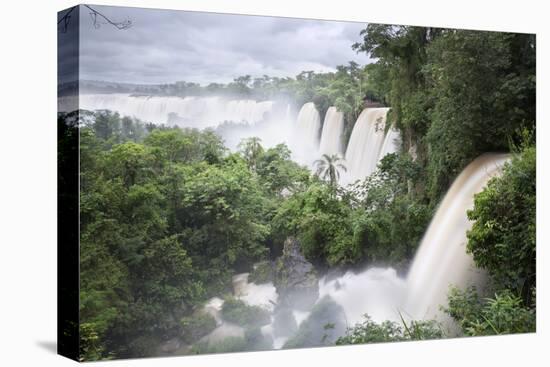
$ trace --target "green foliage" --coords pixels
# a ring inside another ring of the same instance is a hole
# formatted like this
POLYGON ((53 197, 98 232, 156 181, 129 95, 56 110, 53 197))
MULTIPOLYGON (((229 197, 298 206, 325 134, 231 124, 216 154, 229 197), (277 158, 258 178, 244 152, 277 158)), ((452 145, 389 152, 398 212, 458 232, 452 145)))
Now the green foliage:
POLYGON ((410 259, 413 255, 429 222, 432 213, 427 204, 420 200, 414 188, 420 178, 420 168, 417 162, 412 161, 410 157, 406 155, 390 154, 383 158, 377 171, 361 183, 357 184, 353 189, 354 195, 359 198, 361 210, 357 210, 353 218, 354 232, 354 240, 364 253, 368 259, 374 262, 387 262, 395 264, 410 259))
POLYGON ((271 349, 272 345, 272 340, 263 336, 260 328, 251 328, 245 330, 245 334, 244 337, 233 336, 227 337, 220 341, 214 343, 212 342, 202 342, 194 344, 190 350, 190 354, 228 353, 246 351, 257 351, 271 349))
POLYGON ((191 349, 190 354, 201 354, 222 353, 226 353, 241 352, 247 350, 247 341, 242 337, 230 336, 232 337, 227 337, 221 341, 213 344, 203 343, 199 343, 194 345, 191 349))
POLYGON ((248 168, 255 171, 260 157, 264 152, 263 148, 260 143, 261 143, 261 139, 257 137, 252 137, 243 140, 239 145, 240 150, 243 157, 247 163, 248 168))
MULTIPOLYGON (((291 151, 283 144, 264 150, 258 137, 242 141, 240 152, 229 154, 218 136, 211 130, 182 129, 148 124, 107 111, 94 112, 82 111, 81 116, 60 115, 61 127, 73 127, 60 141, 60 152, 66 151, 78 125, 80 144, 80 281, 81 355, 84 360, 151 355, 160 341, 183 335, 194 341, 216 325, 211 318, 195 315, 193 310, 214 294, 226 291, 235 272, 250 271, 254 263, 279 254, 284 240, 291 235, 299 239, 304 255, 318 266, 352 265, 367 261, 400 265, 410 260, 443 193, 461 169, 482 152, 515 150, 515 154, 500 178, 492 179, 485 190, 476 196, 474 209, 467 213, 474 224, 468 235, 468 248, 477 264, 489 271, 498 290, 495 298, 480 302, 471 294, 452 293, 449 312, 469 335, 534 331, 536 154, 534 145, 535 117, 535 41, 532 35, 369 24, 355 50, 369 53, 375 62, 363 68, 354 63, 337 67, 334 73, 302 72, 294 78, 280 78, 243 76, 226 85, 213 83, 205 87, 185 82, 163 85, 154 94, 186 96, 215 94, 248 98, 293 100, 296 106, 313 101, 322 115, 332 105, 345 114, 345 133, 348 137, 365 99, 392 106, 388 121, 401 131, 402 153, 385 156, 374 175, 345 189, 337 187, 338 173, 344 170, 336 158, 327 156, 319 165, 321 179, 291 160, 291 151)), ((195 345, 194 351, 220 352, 265 348, 269 343, 257 328, 270 321, 267 311, 230 298, 224 303, 223 317, 246 327, 245 338, 229 338, 217 346, 195 345)), ((339 344, 440 337, 440 330, 431 323, 375 323, 369 319, 352 329, 339 344)), ((327 317, 338 311, 326 305, 315 311, 326 321, 305 321, 288 346, 329 345, 337 323, 327 317)), ((271 279, 266 261, 251 274, 251 281, 262 282, 271 279)), ((60 165, 70 161, 69 155, 59 155, 60 165)))
POLYGON ((344 160, 337 155, 331 155, 323 154, 321 159, 314 162, 314 164, 317 168, 316 174, 322 179, 328 182, 332 188, 336 188, 338 184, 340 177, 340 172, 346 172, 347 170, 344 164, 340 162, 344 160))
POLYGON ((310 174, 308 170, 291 160, 291 152, 285 144, 279 144, 274 147, 265 150, 259 157, 256 168, 256 172, 261 186, 270 194, 278 198, 284 195, 284 191, 293 192, 300 190, 308 182, 310 174))
POLYGON ((362 32, 364 42, 353 45, 355 49, 367 53, 378 60, 366 68, 370 90, 392 107, 389 119, 401 130, 404 151, 415 148, 418 161, 426 174, 420 182, 432 207, 436 206, 440 198, 460 171, 482 152, 507 150, 510 138, 516 142, 520 137, 517 133, 518 129, 534 130, 535 123, 535 35, 445 29, 422 27, 370 24, 362 32))
POLYGON ((353 263, 359 259, 360 255, 359 249, 352 246, 351 240, 353 234, 349 220, 351 209, 348 203, 334 195, 334 188, 323 183, 317 182, 312 184, 303 192, 299 192, 292 196, 280 206, 271 224, 276 232, 283 234, 285 238, 289 236, 296 236, 300 241, 304 255, 310 260, 316 262, 325 262, 331 265, 353 263))
POLYGON ((228 321, 247 328, 256 328, 270 323, 271 319, 268 311, 258 306, 250 306, 240 300, 233 298, 227 298, 222 307, 222 316, 224 320, 228 321))
POLYGON ((534 40, 530 35, 469 31, 445 32, 430 46, 429 53, 430 62, 425 66, 425 71, 433 85, 432 94, 437 101, 432 112, 432 123, 427 134, 430 157, 428 169, 430 175, 429 188, 434 195, 439 195, 444 192, 452 179, 472 160, 481 152, 507 150, 509 138, 517 139, 516 130, 524 128, 533 129, 535 121, 535 63, 534 40))
POLYGON ((467 248, 472 254, 477 265, 488 270, 498 287, 510 289, 517 295, 521 296, 526 304, 534 305, 531 295, 535 286, 536 264, 536 152, 535 147, 526 147, 521 153, 515 154, 510 162, 505 165, 502 175, 491 180, 483 191, 475 196, 474 208, 468 212, 469 219, 474 221, 472 228, 468 233, 468 241, 467 248))
POLYGON ((196 314, 182 318, 180 321, 182 328, 183 336, 183 340, 188 343, 193 343, 199 340, 199 339, 213 331, 216 327, 216 320, 210 314, 206 313, 200 313, 196 314))
POLYGON ((510 292, 506 290, 495 294, 494 298, 487 298, 482 301, 480 301, 474 287, 463 291, 456 288, 451 288, 449 295, 449 306, 445 311, 458 323, 465 335, 472 336, 492 335, 522 333, 534 332, 536 328, 536 318, 534 310, 525 307, 521 299, 510 292))
MULTIPOLYGON (((265 188, 272 180, 266 176, 263 182, 247 166, 245 161, 237 156, 225 157, 225 150, 219 138, 208 130, 149 128, 143 139, 132 132, 136 128, 131 121, 106 112, 96 116, 100 123, 91 123, 81 127, 81 152, 82 156, 80 209, 81 219, 81 264, 80 312, 82 323, 86 325, 89 339, 83 344, 85 359, 90 360, 113 356, 120 357, 143 356, 154 353, 156 343, 181 334, 183 325, 178 321, 209 296, 229 285, 231 273, 249 268, 254 262, 264 257, 268 250, 265 241, 269 234, 266 211, 271 207, 271 193, 265 188), (124 137, 133 134, 133 139, 124 137)), ((286 155, 277 159, 281 166, 291 166, 286 155)), ((290 185, 295 180, 289 176, 286 182, 290 185)))
POLYGON ((79 361, 90 361, 97 360, 102 358, 104 352, 104 348, 101 343, 98 333, 94 329, 94 325, 89 323, 80 323, 79 330, 79 336, 80 340, 79 345, 79 361))
POLYGON ((359 344, 387 342, 413 340, 421 340, 438 339, 444 336, 440 326, 434 320, 424 321, 412 321, 407 324, 403 319, 401 324, 387 320, 379 324, 375 322, 366 314, 364 321, 347 330, 346 335, 340 338, 336 341, 336 345, 359 344))
POLYGON ((263 241, 268 234, 269 229, 263 221, 264 205, 265 200, 257 181, 242 160, 229 161, 223 166, 206 165, 202 164, 197 166, 182 188, 182 196, 178 218, 187 227, 183 232, 195 261, 210 272, 209 278, 216 279, 215 273, 222 275, 227 268, 247 269, 256 261, 265 256, 267 249, 263 245, 263 241))
POLYGON ((379 164, 379 170, 362 182, 357 183, 346 190, 336 188, 329 183, 312 182, 305 191, 297 192, 280 206, 272 222, 273 230, 286 236, 296 236, 300 241, 303 253, 310 261, 331 266, 336 265, 354 264, 366 259, 376 262, 398 263, 411 258, 429 222, 432 211, 415 188, 421 177, 420 166, 406 155, 389 154, 379 164))

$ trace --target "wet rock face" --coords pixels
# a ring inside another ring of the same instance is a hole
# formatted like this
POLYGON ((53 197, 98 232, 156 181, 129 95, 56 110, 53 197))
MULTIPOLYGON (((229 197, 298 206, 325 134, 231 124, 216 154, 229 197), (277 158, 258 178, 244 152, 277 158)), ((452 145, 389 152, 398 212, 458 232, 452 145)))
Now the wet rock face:
POLYGON ((305 311, 310 309, 319 297, 318 279, 317 274, 312 264, 306 260, 301 251, 299 241, 292 237, 290 237, 285 241, 282 256, 277 260, 275 272, 275 286, 279 295, 279 305, 283 307, 290 307, 305 311))
POLYGON ((339 305, 329 296, 325 296, 312 308, 311 313, 305 321, 301 323, 297 331, 285 344, 282 348, 297 348, 323 346, 334 345, 338 337, 345 334, 346 326, 346 318, 343 308, 339 305))

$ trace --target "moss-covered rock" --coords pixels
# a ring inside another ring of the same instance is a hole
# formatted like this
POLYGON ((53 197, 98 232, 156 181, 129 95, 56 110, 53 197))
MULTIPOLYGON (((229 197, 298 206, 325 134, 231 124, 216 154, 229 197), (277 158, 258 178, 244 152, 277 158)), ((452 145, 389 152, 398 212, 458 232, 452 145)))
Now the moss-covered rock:
POLYGON ((224 320, 231 322, 246 328, 251 328, 258 327, 269 324, 271 321, 270 312, 258 306, 250 306, 241 300, 233 298, 227 298, 223 304, 221 313, 224 320))
POLYGON ((322 346, 334 345, 338 337, 342 336, 345 332, 346 326, 346 320, 343 308, 328 296, 324 296, 312 309, 311 313, 307 319, 301 323, 297 331, 285 344, 282 348, 296 348, 322 346))
POLYGON ((309 310, 316 301, 319 295, 318 283, 318 279, 316 271, 312 264, 306 260, 301 251, 299 241, 292 237, 290 237, 285 241, 282 256, 276 261, 275 280, 274 284, 279 295, 279 302, 282 306, 287 307, 296 308, 304 311, 309 310))

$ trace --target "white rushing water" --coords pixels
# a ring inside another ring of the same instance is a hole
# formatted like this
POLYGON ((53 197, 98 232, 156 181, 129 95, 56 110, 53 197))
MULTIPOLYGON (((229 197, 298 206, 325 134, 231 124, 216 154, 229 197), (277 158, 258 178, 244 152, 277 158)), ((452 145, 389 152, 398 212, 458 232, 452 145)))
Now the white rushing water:
POLYGON ((355 124, 347 147, 345 156, 347 169, 346 181, 350 182, 358 179, 362 179, 368 176, 374 171, 379 160, 379 155, 384 142, 386 115, 389 109, 387 108, 367 108, 362 111, 355 124))
POLYGON ((383 144, 379 153, 378 158, 378 162, 388 154, 394 153, 398 152, 401 145, 401 139, 399 130, 390 128, 386 133, 383 144))
POLYGON ((455 180, 446 194, 430 224, 424 236, 410 269, 407 279, 407 299, 404 310, 414 319, 442 317, 439 305, 447 305, 447 295, 450 284, 462 288, 471 285, 484 286, 485 273, 475 267, 472 257, 466 251, 466 233, 471 227, 472 223, 468 220, 466 212, 473 207, 474 194, 480 192, 491 178, 499 174, 509 156, 502 154, 487 154, 479 157, 467 166, 455 180))
POLYGON ((276 289, 272 283, 258 284, 248 282, 249 273, 244 273, 233 276, 233 280, 234 294, 237 298, 242 300, 247 304, 253 306, 259 306, 272 312, 278 299, 278 295, 276 289))
POLYGON ((319 145, 319 138, 321 122, 319 113, 313 102, 305 103, 299 111, 296 123, 296 131, 295 138, 297 142, 295 145, 297 149, 297 154, 299 157, 303 157, 302 160, 309 160, 305 157, 311 157, 311 152, 317 152, 319 145))
POLYGON ((344 128, 344 117, 343 113, 338 111, 335 107, 329 107, 325 116, 321 135, 321 139, 319 149, 319 154, 338 155, 342 156, 342 136, 344 128))
POLYGON ((396 271, 392 268, 370 268, 358 274, 349 271, 342 276, 328 281, 323 278, 319 281, 320 291, 320 297, 328 295, 335 301, 343 307, 346 316, 347 322, 350 327, 364 320, 363 315, 368 314, 375 322, 382 322, 385 320, 390 320, 395 321, 399 320, 398 308, 403 303, 406 289, 404 280, 398 277, 396 271))
POLYGON ((256 123, 267 118, 273 107, 273 101, 258 102, 253 100, 232 100, 219 97, 187 97, 183 98, 171 96, 134 96, 127 94, 81 94, 79 98, 80 109, 95 110, 102 110, 106 109, 119 112, 119 114, 138 118, 143 121, 161 124, 171 122, 170 116, 177 116, 180 126, 202 128, 216 126, 225 121, 256 123))

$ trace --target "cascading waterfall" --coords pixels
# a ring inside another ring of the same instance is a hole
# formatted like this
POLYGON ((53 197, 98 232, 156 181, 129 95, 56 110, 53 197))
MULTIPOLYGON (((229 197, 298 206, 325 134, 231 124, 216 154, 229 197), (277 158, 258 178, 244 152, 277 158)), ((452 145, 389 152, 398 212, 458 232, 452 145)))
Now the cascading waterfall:
POLYGON ((335 107, 330 107, 327 111, 325 117, 322 130, 319 151, 320 154, 335 155, 342 155, 342 137, 344 126, 344 117, 343 113, 338 111, 335 107))
MULTIPOLYGON (((358 179, 363 179, 372 173, 381 159, 388 154, 397 152, 401 144, 400 132, 392 127, 385 132, 386 115, 389 108, 368 108, 363 110, 356 122, 345 154, 347 173, 343 174, 341 183, 345 184, 358 179)), ((327 154, 343 154, 342 143, 342 137, 344 126, 344 115, 333 106, 327 110, 324 121, 318 155, 327 154)))
POLYGON ((426 232, 414 259, 407 277, 407 298, 404 309, 410 317, 417 319, 438 317, 445 318, 439 309, 439 305, 446 305, 449 285, 453 285, 463 288, 470 285, 484 286, 485 273, 474 266, 472 257, 466 251, 466 232, 470 229, 472 224, 467 218, 466 212, 473 207, 474 194, 480 192, 491 178, 499 174, 508 157, 504 154, 488 154, 479 157, 467 166, 455 180, 442 201, 426 232))
POLYGON ((386 133, 383 144, 379 153, 377 163, 388 154, 394 153, 398 152, 401 144, 401 139, 399 130, 390 128, 386 133))
POLYGON ((347 170, 346 179, 350 181, 364 178, 371 174, 375 170, 379 159, 379 155, 383 144, 385 135, 384 133, 385 127, 386 115, 389 109, 387 108, 366 108, 361 113, 356 122, 351 135, 345 155, 347 170))
POLYGON ((482 190, 490 179, 500 174, 504 164, 508 159, 508 155, 487 153, 477 158, 466 167, 452 184, 431 222, 422 240, 406 278, 399 277, 393 268, 370 268, 360 273, 348 272, 340 277, 327 281, 323 278, 319 281, 321 299, 324 295, 329 295, 344 308, 349 327, 361 321, 363 314, 368 314, 375 321, 391 320, 399 322, 402 316, 409 319, 437 319, 450 329, 453 322, 440 310, 440 306, 446 306, 449 284, 464 288, 474 285, 482 292, 486 277, 485 272, 476 267, 471 256, 466 251, 466 234, 473 224, 467 217, 467 211, 473 207, 474 195, 482 190))
POLYGON ((304 104, 300 110, 297 119, 296 126, 297 130, 296 137, 302 144, 299 154, 304 155, 318 149, 319 143, 319 132, 321 124, 319 112, 317 110, 314 103, 310 102, 304 104))
MULTIPOLYGON (((443 323, 445 327, 452 329, 452 323, 439 307, 446 305, 449 285, 454 285, 463 288, 473 285, 480 287, 484 285, 485 273, 474 266, 472 256, 466 253, 466 232, 472 227, 466 213, 473 207, 473 196, 482 190, 490 179, 499 174, 509 156, 502 154, 484 154, 468 165, 453 183, 440 205, 425 234, 406 278, 400 277, 393 268, 385 268, 373 267, 359 273, 349 271, 338 277, 324 277, 319 280, 319 297, 318 302, 326 296, 330 297, 343 308, 348 328, 362 321, 366 313, 376 322, 391 320, 399 323, 402 317, 409 319, 435 319, 443 323)), ((258 305, 271 311, 278 298, 272 283, 256 285, 247 281, 248 274, 241 274, 234 277, 233 281, 235 295, 250 305, 258 305)), ((223 323, 213 335, 217 338, 221 332, 238 336, 241 331, 230 324, 223 327, 223 323)), ((294 317, 299 324, 311 314, 302 310, 293 310, 294 317)), ((264 335, 273 335, 273 324, 262 327, 264 335)), ((280 348, 287 338, 275 338, 273 348, 280 348)), ((221 308, 220 299, 214 298, 207 306, 215 305, 221 308)))
MULTIPOLYGON (((438 209, 425 234, 406 278, 400 277, 393 268, 371 268, 359 273, 348 272, 339 277, 319 280, 319 300, 328 295, 343 308, 348 326, 361 322, 364 314, 369 314, 374 321, 392 320, 399 321, 400 314, 411 319, 437 319, 445 323, 449 321, 439 308, 446 305, 449 284, 463 288, 471 285, 484 286, 485 273, 474 266, 471 256, 466 253, 466 233, 472 226, 465 213, 473 206, 474 194, 481 191, 490 178, 498 174, 508 157, 501 154, 484 154, 469 164, 453 183, 438 209)), ((290 119, 290 105, 283 106, 277 119, 267 117, 275 109, 272 101, 258 102, 251 100, 226 100, 219 97, 132 97, 128 95, 111 94, 107 95, 80 95, 80 108, 93 110, 108 109, 149 121, 166 122, 170 113, 178 115, 184 121, 183 126, 204 127, 219 124, 224 121, 245 122, 246 125, 268 120, 244 133, 235 132, 235 142, 247 134, 265 135, 270 144, 287 142, 298 160, 309 164, 321 154, 342 154, 343 115, 334 107, 328 108, 320 137, 320 115, 312 102, 303 105, 294 123, 290 119)), ((384 134, 388 108, 367 108, 362 111, 353 129, 345 155, 349 180, 362 179, 375 171, 377 163, 386 155, 399 150, 401 137, 398 131, 391 128, 384 134)), ((279 296, 272 283, 262 284, 248 283, 248 273, 234 276, 234 296, 248 304, 262 307, 273 313, 279 296)), ((210 342, 219 341, 228 336, 244 336, 243 328, 225 321, 221 318, 222 298, 212 298, 203 309, 215 317, 218 327, 203 340, 210 342)), ((292 310, 297 323, 303 322, 311 313, 301 310, 292 310)), ((262 334, 273 336, 273 323, 262 327, 262 334)), ((274 348, 282 347, 284 340, 274 338, 274 348)))
POLYGON ((148 122, 161 123, 170 123, 171 115, 178 118, 178 124, 182 126, 201 128, 216 126, 220 123, 226 121, 256 123, 267 118, 273 107, 273 101, 258 102, 254 100, 229 100, 219 97, 187 97, 183 98, 167 96, 134 96, 126 94, 82 94, 79 98, 80 109, 95 110, 102 110, 106 109, 115 111, 122 115, 132 116, 148 122))

